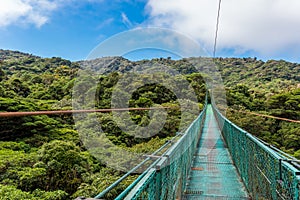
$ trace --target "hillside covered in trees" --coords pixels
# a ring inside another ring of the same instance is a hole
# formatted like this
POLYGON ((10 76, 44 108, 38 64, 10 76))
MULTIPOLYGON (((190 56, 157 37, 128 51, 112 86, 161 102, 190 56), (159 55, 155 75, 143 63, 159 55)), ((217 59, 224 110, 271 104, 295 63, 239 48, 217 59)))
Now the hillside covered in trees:
POLYGON ((287 62, 282 60, 277 61, 271 60, 265 62, 251 58, 237 59, 230 58, 228 59, 219 59, 218 64, 227 90, 226 95, 229 108, 227 112, 227 117, 239 126, 256 136, 288 153, 300 159, 300 124, 287 121, 248 114, 250 111, 258 114, 267 115, 293 120, 300 121, 300 64, 287 62))
MULTIPOLYGON (((58 57, 44 58, 14 51, 0 50, 0 112, 17 111, 62 110, 72 109, 74 105, 74 95, 76 94, 76 103, 84 102, 86 94, 95 90, 95 97, 92 101, 94 108, 111 108, 113 91, 118 91, 128 97, 128 107, 149 107, 155 105, 176 108, 167 110, 166 123, 154 137, 136 137, 120 128, 111 113, 99 113, 95 117, 106 137, 115 145, 131 152, 150 153, 154 151, 166 141, 180 132, 191 122, 203 107, 206 89, 203 75, 196 70, 188 59, 174 60, 164 58, 133 62, 121 57, 96 59, 91 61, 72 62, 58 57), (135 91, 131 94, 125 94, 133 88, 126 82, 118 86, 128 72, 134 70, 138 71, 140 66, 152 67, 157 65, 166 66, 179 73, 168 77, 161 71, 150 74, 143 74, 139 76, 140 80, 135 82, 135 91), (188 82, 197 96, 192 102, 184 99, 191 94, 186 87, 177 88, 179 96, 165 86, 184 82, 188 82), (82 67, 89 72, 99 72, 91 78, 83 73, 78 79, 78 73, 82 67), (164 83, 149 83, 155 78, 159 80, 163 79, 164 83), (183 101, 187 111, 184 115, 180 107, 183 101), (149 84, 142 84, 148 80, 149 84)), ((77 130, 86 130, 90 135, 97 134, 97 130, 93 129, 93 120, 87 120, 83 123, 75 123, 72 115, 63 114, 47 116, 46 115, 8 118, 0 118, 0 195, 12 199, 73 199, 79 196, 94 196, 120 177, 124 173, 110 167, 102 160, 94 156, 86 147, 77 130)), ((226 88, 228 108, 227 117, 239 126, 251 133, 300 159, 300 124, 247 114, 249 111, 297 120, 300 120, 300 64, 272 60, 266 62, 252 58, 220 58, 214 61, 219 69, 226 88)), ((129 115, 134 124, 145 127, 151 123, 151 119, 160 120, 159 115, 150 116, 150 111, 129 111, 129 115)), ((124 183, 108 194, 107 199, 111 198, 129 184, 137 176, 133 175, 124 183)), ((86 103, 80 108, 91 108, 86 103)), ((119 160, 115 163, 122 164, 123 160, 119 160)))

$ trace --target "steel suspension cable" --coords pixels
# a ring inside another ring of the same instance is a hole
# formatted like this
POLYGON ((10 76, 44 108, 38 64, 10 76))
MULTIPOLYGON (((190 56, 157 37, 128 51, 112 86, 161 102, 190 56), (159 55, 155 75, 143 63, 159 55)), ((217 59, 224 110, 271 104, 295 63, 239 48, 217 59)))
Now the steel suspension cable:
POLYGON ((213 54, 213 58, 215 58, 217 46, 218 33, 219 29, 220 16, 221 4, 221 0, 219 0, 217 15, 216 27, 215 34, 214 43, 213 54))
POLYGON ((103 112, 109 112, 116 111, 120 112, 124 111, 128 111, 147 110, 165 109, 169 109, 172 107, 151 107, 149 108, 118 108, 104 109, 86 110, 63 110, 45 111, 38 111, 20 112, 0 112, 0 118, 3 117, 21 117, 26 116, 45 115, 49 115, 68 114, 84 113, 103 112))
POLYGON ((261 114, 253 112, 238 110, 236 110, 231 108, 229 109, 236 112, 240 112, 241 113, 254 115, 262 117, 275 119, 284 121, 296 123, 300 123, 300 121, 299 120, 295 120, 286 118, 279 117, 263 114, 261 114))

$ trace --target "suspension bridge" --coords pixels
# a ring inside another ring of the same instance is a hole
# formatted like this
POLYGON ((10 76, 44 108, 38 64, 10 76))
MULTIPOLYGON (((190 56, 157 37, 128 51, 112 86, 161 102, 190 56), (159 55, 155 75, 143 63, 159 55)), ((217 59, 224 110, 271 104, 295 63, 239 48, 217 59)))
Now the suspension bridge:
MULTIPOLYGON (((181 199, 185 200, 192 199, 246 199, 267 200, 271 199, 300 200, 300 165, 299 161, 248 133, 231 122, 221 114, 214 104, 207 104, 196 120, 192 123, 182 136, 170 147, 163 153, 159 156, 153 157, 157 158, 134 182, 119 195, 116 199, 181 199)), ((115 187, 134 171, 145 163, 145 161, 130 171, 116 182, 96 196, 94 199, 102 199, 106 193, 115 187)))

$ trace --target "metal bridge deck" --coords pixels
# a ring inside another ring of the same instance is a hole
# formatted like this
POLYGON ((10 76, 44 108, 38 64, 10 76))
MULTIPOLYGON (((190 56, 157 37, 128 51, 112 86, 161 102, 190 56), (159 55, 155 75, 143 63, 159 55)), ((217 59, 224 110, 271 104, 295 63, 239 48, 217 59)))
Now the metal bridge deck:
POLYGON ((196 151, 194 157, 187 186, 182 199, 220 199, 224 200, 226 199, 230 200, 235 199, 248 199, 249 197, 232 161, 228 150, 221 136, 221 133, 214 115, 212 109, 211 105, 208 105, 205 122, 202 134, 196 151))

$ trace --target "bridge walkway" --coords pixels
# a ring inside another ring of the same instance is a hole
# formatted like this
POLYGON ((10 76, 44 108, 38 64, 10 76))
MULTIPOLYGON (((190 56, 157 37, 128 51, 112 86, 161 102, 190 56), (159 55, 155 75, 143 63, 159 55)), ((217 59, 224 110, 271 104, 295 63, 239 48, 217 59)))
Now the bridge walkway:
POLYGON ((189 178, 186 189, 183 195, 183 199, 220 199, 224 200, 226 199, 230 200, 235 199, 250 199, 234 165, 229 152, 223 140, 222 136, 212 109, 211 105, 208 105, 206 112, 206 118, 205 120, 201 138, 200 138, 191 168, 189 178))

